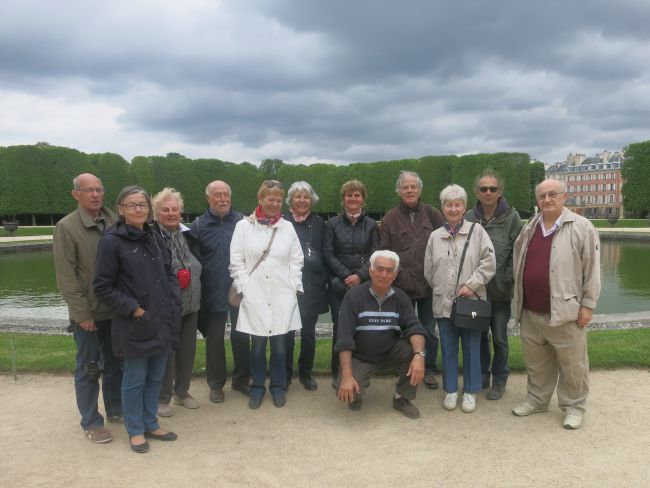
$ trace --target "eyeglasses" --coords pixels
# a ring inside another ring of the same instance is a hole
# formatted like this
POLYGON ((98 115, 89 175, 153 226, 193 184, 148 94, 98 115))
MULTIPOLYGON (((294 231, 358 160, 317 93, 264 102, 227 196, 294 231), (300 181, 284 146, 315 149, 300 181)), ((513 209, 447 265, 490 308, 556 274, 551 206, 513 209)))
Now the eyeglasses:
POLYGON ((536 198, 541 201, 545 200, 547 196, 550 199, 554 199, 558 197, 563 194, 565 193, 563 192, 558 192, 552 191, 550 192, 543 193, 537 195, 536 198))
POLYGON ((122 204, 121 206, 129 210, 129 211, 133 211, 136 209, 146 210, 149 208, 149 204, 144 202, 142 203, 134 203, 122 204))
POLYGON ((83 193, 90 194, 92 193, 103 194, 105 190, 101 187, 91 188, 93 187, 85 187, 87 188, 82 188, 77 191, 79 191, 83 193))
POLYGON ((498 192, 498 187, 494 186, 483 186, 479 188, 479 190, 481 193, 485 193, 489 191, 489 192, 494 193, 498 192))

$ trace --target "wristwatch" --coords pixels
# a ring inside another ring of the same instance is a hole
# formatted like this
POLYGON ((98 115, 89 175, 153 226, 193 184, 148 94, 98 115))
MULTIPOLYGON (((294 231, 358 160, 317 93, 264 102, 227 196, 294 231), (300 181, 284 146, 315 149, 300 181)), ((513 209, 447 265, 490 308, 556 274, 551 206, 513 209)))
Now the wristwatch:
POLYGON ((413 353, 415 354, 413 355, 418 356, 418 355, 424 358, 426 357, 426 352, 424 351, 417 351, 413 353))

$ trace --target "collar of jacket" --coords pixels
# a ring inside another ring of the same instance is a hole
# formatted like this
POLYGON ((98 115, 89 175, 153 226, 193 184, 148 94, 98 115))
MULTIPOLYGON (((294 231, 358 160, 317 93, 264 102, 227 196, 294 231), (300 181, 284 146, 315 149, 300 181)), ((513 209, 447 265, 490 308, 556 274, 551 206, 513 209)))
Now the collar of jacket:
POLYGON ((141 239, 147 235, 152 233, 152 225, 145 223, 143 229, 139 229, 136 227, 126 224, 121 217, 116 224, 111 230, 107 231, 107 233, 111 233, 128 240, 136 241, 141 239))
POLYGON ((234 211, 232 207, 230 209, 228 213, 222 217, 219 216, 214 213, 210 207, 209 206, 204 215, 208 216, 207 217, 220 222, 225 222, 223 221, 234 219, 235 215, 236 215, 236 211, 234 211))
POLYGON ((399 210, 405 213, 416 212, 421 212, 422 210, 423 205, 421 201, 418 201, 417 205, 413 207, 408 206, 402 201, 401 200, 398 206, 399 210))
MULTIPOLYGON (((349 219, 347 214, 344 210, 340 215, 342 216, 344 221, 349 225, 353 225, 352 224, 349 219)), ((365 218, 366 214, 365 209, 362 209, 361 213, 356 222, 360 222, 365 218)))
MULTIPOLYGON (((499 222, 504 219, 511 208, 505 197, 500 197, 498 201, 494 216, 491 221, 499 222)), ((478 200, 473 210, 476 219, 483 224, 485 221, 483 209, 481 202, 478 200)))
MULTIPOLYGON (((560 228, 567 222, 574 222, 576 219, 576 214, 564 206, 562 214, 562 219, 561 223, 560 228)), ((538 225, 540 220, 543 214, 540 210, 534 217, 530 219, 526 226, 529 229, 534 229, 538 225)))
MULTIPOLYGON (((83 224, 86 228, 96 227, 97 225, 95 219, 90 216, 86 210, 79 205, 78 209, 81 220, 83 224)), ((106 228, 110 227, 110 218, 114 213, 103 205, 100 210, 100 215, 105 221, 105 226, 106 228)))

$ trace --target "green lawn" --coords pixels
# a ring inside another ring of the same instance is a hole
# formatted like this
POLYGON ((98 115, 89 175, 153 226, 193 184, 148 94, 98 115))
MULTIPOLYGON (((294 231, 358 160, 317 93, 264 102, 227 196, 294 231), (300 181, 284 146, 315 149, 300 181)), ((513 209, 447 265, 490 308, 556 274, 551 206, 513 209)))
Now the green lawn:
MULTIPOLYGON (((15 350, 16 366, 19 373, 32 372, 72 373, 74 369, 75 345, 71 336, 52 336, 6 333, 0 333, 0 372, 7 373, 12 372, 11 350, 10 339, 13 338, 15 350)), ((589 332, 590 367, 600 369, 610 369, 631 367, 638 368, 650 368, 650 329, 593 331, 589 332)), ((318 339, 314 372, 323 375, 329 373, 331 339, 318 339)), ((519 337, 510 337, 510 358, 509 363, 512 371, 524 371, 524 367, 519 337)), ((197 355, 194 368, 195 374, 205 374, 205 340, 199 340, 197 344, 197 355)), ((229 341, 226 346, 228 370, 232 370, 232 358, 229 341)), ((300 345, 297 340, 295 356, 297 359, 300 345)))
POLYGON ((7 237, 14 236, 18 237, 25 236, 38 236, 53 235, 54 231, 54 226, 20 226, 14 234, 9 233, 0 225, 0 237, 7 237))

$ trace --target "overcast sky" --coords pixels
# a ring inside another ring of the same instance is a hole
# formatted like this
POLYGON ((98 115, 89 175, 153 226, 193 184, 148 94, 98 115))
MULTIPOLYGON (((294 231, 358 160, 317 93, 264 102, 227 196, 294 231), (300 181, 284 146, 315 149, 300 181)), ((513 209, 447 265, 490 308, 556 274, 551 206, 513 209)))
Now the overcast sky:
POLYGON ((209 157, 238 162, 277 158, 294 163, 375 161, 447 154, 508 151, 525 152, 544 162, 563 161, 569 152, 595 153, 650 139, 650 2, 646 0, 558 1, 494 0, 454 1, 414 0, 229 0, 109 0, 1 0, 0 5, 0 145, 30 144, 40 141, 77 148, 85 152, 117 152, 126 158, 179 152, 191 158, 209 157))

